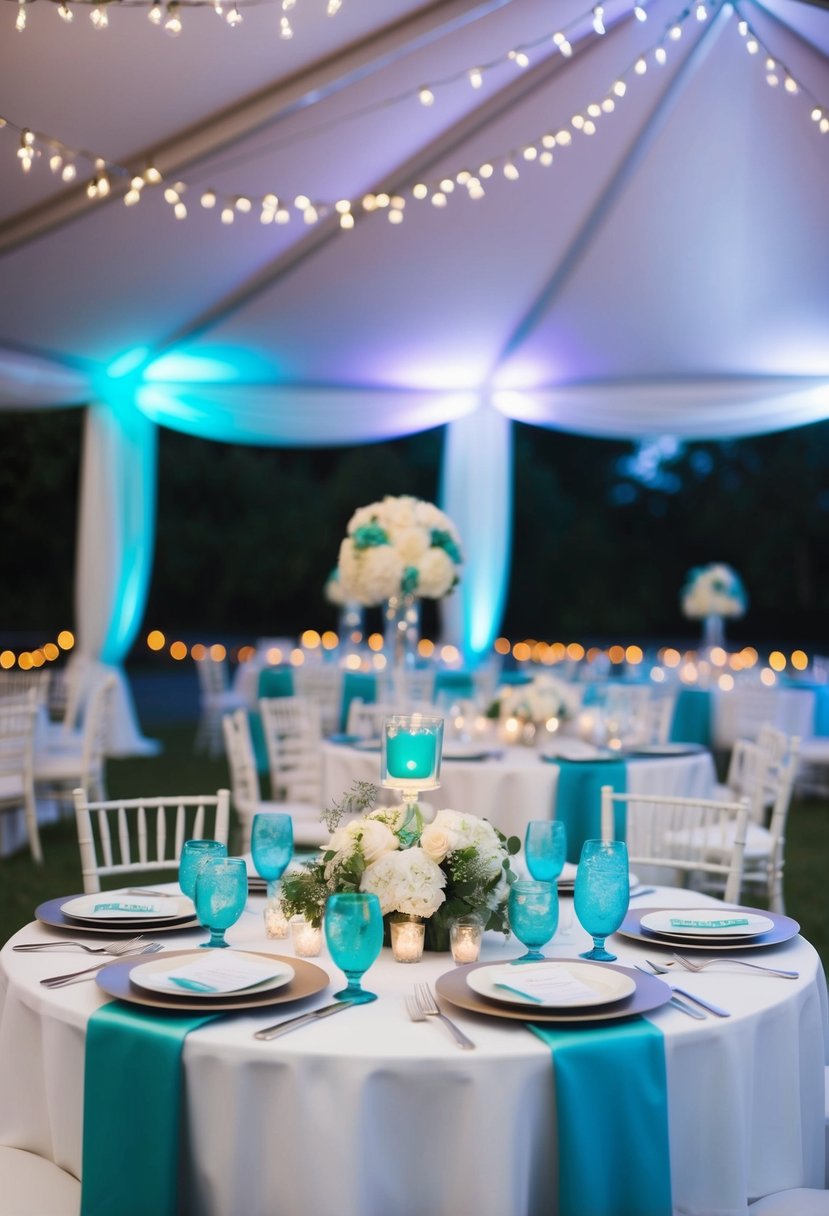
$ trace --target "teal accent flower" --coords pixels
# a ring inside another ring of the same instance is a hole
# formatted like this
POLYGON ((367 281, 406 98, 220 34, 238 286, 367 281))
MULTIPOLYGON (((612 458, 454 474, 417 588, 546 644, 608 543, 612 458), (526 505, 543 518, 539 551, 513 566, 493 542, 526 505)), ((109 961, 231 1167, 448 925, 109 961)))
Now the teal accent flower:
POLYGON ((462 561, 462 556, 458 545, 450 533, 446 531, 436 530, 431 530, 431 546, 443 549, 455 564, 460 564, 462 561))
POLYGON ((419 573, 417 568, 413 566, 408 566, 404 571, 401 583, 401 590, 402 594, 412 594, 417 590, 419 579, 419 573))
POLYGON ((362 550, 390 543, 389 537, 386 531, 378 523, 374 522, 357 528, 353 534, 354 547, 358 550, 362 550))

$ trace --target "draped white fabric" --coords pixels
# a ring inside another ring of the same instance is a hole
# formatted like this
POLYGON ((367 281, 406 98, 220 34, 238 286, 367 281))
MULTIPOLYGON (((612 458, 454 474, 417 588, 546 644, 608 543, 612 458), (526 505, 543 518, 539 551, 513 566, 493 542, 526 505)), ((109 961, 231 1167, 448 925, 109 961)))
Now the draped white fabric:
POLYGON ((86 376, 56 362, 37 356, 0 347, 0 410, 23 410, 83 404, 89 398, 89 384, 86 376))
POLYGON ((500 625, 506 596, 510 557, 512 512, 511 505, 512 456, 511 423, 485 402, 474 412, 451 423, 447 428, 443 459, 441 505, 459 529, 463 544, 464 565, 462 581, 454 593, 440 602, 444 640, 456 644, 472 662, 490 650, 500 625))

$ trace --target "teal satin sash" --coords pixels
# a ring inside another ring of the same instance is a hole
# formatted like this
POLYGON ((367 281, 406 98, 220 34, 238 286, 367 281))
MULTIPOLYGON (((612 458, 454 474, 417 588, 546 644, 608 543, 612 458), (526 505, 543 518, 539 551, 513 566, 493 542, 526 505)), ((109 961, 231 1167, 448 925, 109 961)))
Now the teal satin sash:
POLYGON ((176 1216, 178 1209, 178 1181, 180 1156, 181 1054, 186 1035, 215 1016, 184 1016, 157 1012, 145 1013, 113 1001, 95 1012, 88 1022, 85 1057, 81 1216, 176 1216))
POLYGON ((613 1026, 587 1026, 574 1030, 560 1030, 536 1024, 529 1027, 552 1049, 558 1133, 559 1216, 672 1216, 666 1070, 663 1034, 652 1023, 639 1018, 613 1026))
MULTIPOLYGON (((583 842, 587 839, 599 839, 601 835, 601 786, 610 785, 616 793, 626 792, 626 764, 621 758, 590 761, 572 761, 556 757, 559 770, 554 817, 564 823, 567 831, 567 860, 575 864, 579 862, 583 842)), ((616 840, 625 840, 625 812, 623 807, 616 807, 614 816, 616 840)))
POLYGON ((346 671, 343 677, 342 700, 340 722, 340 730, 344 732, 347 728, 348 712, 352 700, 359 698, 366 704, 375 704, 377 699, 377 679, 375 673, 365 672, 350 672, 346 671))
POLYGON ((679 742, 696 743, 710 748, 712 740, 712 701, 710 691, 705 689, 682 688, 678 694, 670 732, 670 741, 679 742))

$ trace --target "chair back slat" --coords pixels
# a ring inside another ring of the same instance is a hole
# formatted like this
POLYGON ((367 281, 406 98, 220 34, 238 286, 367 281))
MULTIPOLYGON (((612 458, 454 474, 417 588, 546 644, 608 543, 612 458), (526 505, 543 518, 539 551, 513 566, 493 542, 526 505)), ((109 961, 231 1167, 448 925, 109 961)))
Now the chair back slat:
POLYGON ((129 865, 131 860, 131 851, 129 827, 127 819, 126 813, 123 807, 118 807, 116 813, 120 859, 122 864, 129 865))

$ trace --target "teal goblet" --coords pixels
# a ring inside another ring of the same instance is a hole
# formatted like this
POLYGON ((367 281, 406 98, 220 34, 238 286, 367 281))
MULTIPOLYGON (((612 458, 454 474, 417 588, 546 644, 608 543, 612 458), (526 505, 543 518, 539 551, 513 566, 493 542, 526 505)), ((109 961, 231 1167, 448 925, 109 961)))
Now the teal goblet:
POLYGON ((293 851, 293 841, 292 820, 290 814, 269 812, 255 815, 253 819, 251 842, 252 859, 255 868, 260 877, 266 880, 268 898, 272 899, 276 897, 279 880, 290 862, 293 851))
POLYGON ((512 884, 509 891, 508 908, 509 925, 514 935, 528 948, 527 953, 513 962, 520 963, 543 960, 540 947, 549 942, 557 930, 559 913, 557 888, 555 883, 535 880, 520 880, 512 884))
POLYGON ((586 840, 583 845, 575 882, 574 895, 574 910, 581 925, 593 938, 594 948, 580 955, 584 958, 601 961, 615 961, 616 956, 605 949, 605 938, 619 928, 627 912, 629 901, 629 879, 628 856, 626 843, 619 841, 586 840))
POLYGON ((244 860, 240 858, 217 857, 205 861, 198 870, 195 887, 195 899, 196 911, 200 921, 210 932, 209 941, 200 944, 206 947, 223 948, 229 945, 225 939, 225 933, 241 916, 247 900, 247 868, 244 860))
POLYGON ((195 839, 185 841, 179 859, 179 884, 183 893, 192 900, 194 899, 196 878, 201 865, 211 858, 227 856, 227 845, 214 839, 195 839))
POLYGON ((383 941, 383 921, 379 898, 373 893, 337 893, 328 897, 325 910, 324 925, 327 946, 333 961, 345 974, 348 981, 346 988, 334 994, 335 999, 357 1003, 366 1003, 376 1000, 378 996, 361 988, 361 977, 379 956, 383 941))
POLYGON ((528 823, 525 835, 525 859, 531 876, 537 880, 551 882, 557 880, 563 868, 566 857, 566 830, 564 822, 553 820, 532 820, 528 823))

